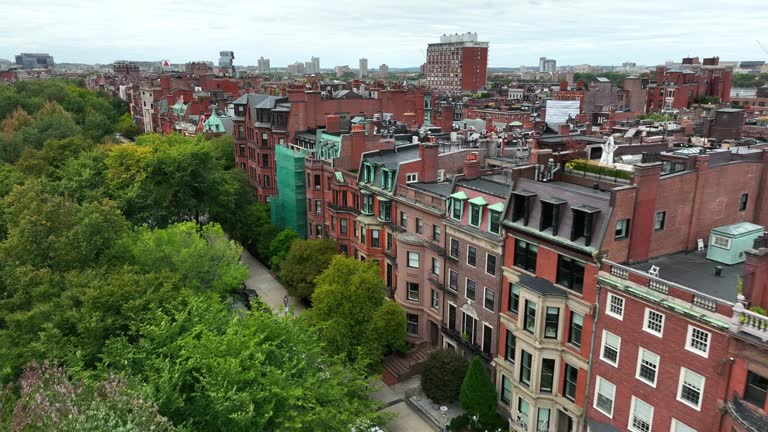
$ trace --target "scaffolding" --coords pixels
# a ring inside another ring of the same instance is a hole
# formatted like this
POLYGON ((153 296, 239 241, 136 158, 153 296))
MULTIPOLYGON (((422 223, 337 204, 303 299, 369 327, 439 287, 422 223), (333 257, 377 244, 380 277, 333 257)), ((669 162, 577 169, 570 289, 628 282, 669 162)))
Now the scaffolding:
POLYGON ((272 197, 270 203, 272 223, 283 229, 289 227, 297 231, 303 238, 307 238, 306 195, 305 171, 304 166, 305 154, 300 151, 290 149, 286 146, 278 145, 276 149, 277 187, 278 195, 272 197))

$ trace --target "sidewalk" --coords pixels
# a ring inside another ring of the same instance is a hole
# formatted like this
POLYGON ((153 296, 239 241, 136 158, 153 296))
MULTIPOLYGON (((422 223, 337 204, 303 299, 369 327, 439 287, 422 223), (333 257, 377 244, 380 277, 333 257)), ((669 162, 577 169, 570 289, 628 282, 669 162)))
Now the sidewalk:
MULTIPOLYGON (((385 429, 390 432, 434 432, 437 430, 433 426, 421 418, 417 412, 405 401, 405 392, 410 389, 412 385, 403 385, 404 383, 398 384, 390 387, 378 380, 372 384, 380 389, 368 395, 370 398, 384 403, 386 407, 381 411, 396 414, 396 417, 385 426, 385 429)), ((414 381, 418 387, 418 379, 414 381)))
MULTIPOLYGON (((258 294, 260 299, 277 313, 280 314, 284 313, 284 298, 287 294, 287 290, 275 278, 264 265, 263 265, 244 248, 241 259, 241 262, 248 267, 248 277, 245 283, 248 289, 254 289, 258 294)), ((296 315, 300 314, 306 309, 299 301, 289 296, 289 309, 296 315)))

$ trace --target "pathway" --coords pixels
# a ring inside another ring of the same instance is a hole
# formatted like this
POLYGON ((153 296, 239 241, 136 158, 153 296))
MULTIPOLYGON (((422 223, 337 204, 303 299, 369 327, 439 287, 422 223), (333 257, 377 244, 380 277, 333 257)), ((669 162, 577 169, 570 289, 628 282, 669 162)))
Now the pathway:
MULTIPOLYGON (((284 313, 284 298, 287 294, 287 290, 282 285, 270 272, 269 270, 247 251, 243 249, 241 260, 243 264, 247 266, 248 270, 248 277, 245 282, 248 289, 255 290, 258 294, 260 299, 271 308, 279 313, 284 313)), ((305 307, 296 299, 289 296, 289 307, 296 316, 304 311, 305 307)))
POLYGON ((373 382, 373 386, 380 388, 369 395, 370 398, 384 403, 385 407, 382 411, 396 414, 397 416, 385 426, 385 430, 392 432, 435 432, 435 428, 421 417, 405 400, 405 393, 411 389, 419 385, 419 376, 412 379, 392 386, 389 386, 380 381, 373 382))

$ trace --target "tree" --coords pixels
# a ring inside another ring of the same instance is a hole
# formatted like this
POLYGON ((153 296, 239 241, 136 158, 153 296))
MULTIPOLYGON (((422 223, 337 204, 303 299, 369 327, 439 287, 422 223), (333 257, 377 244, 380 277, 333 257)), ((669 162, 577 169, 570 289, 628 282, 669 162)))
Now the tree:
POLYGON ((496 407, 497 405, 497 394, 494 386, 489 377, 482 360, 476 355, 470 364, 460 390, 460 401, 462 409, 471 417, 478 416, 480 424, 493 421, 497 415, 496 407))
POLYGON ((467 371, 467 363, 461 355, 451 350, 439 350, 432 353, 425 363, 421 378, 421 386, 424 394, 434 402, 440 404, 444 404, 452 402, 458 399, 464 378, 467 371))
POLYGON ((276 225, 269 223, 260 227, 255 230, 256 237, 255 246, 255 251, 258 258, 262 263, 269 264, 272 256, 271 253, 271 243, 277 236, 281 232, 280 228, 276 225))
POLYGON ((154 319, 136 327, 134 337, 113 339, 104 357, 104 366, 135 377, 146 384, 146 391, 158 404, 161 413, 176 423, 188 425, 192 430, 221 431, 329 431, 350 430, 356 423, 381 424, 386 417, 378 411, 379 405, 367 398, 367 378, 357 369, 343 364, 336 358, 324 353, 315 333, 304 321, 260 312, 246 313, 242 316, 230 313, 224 303, 210 296, 191 297, 188 305, 167 311, 156 311, 154 319))
POLYGON ((291 296, 306 299, 310 299, 315 287, 315 278, 323 272, 330 264, 332 257, 338 254, 335 242, 328 240, 306 240, 298 239, 293 241, 287 254, 280 267, 279 278, 286 288, 291 296))
POLYGON ((115 127, 115 130, 125 138, 131 140, 140 134, 140 129, 133 119, 129 113, 124 113, 120 118, 115 127))
POLYGON ((290 228, 284 228, 270 243, 270 262, 269 260, 270 268, 274 271, 279 271, 282 263, 285 259, 294 241, 300 239, 299 234, 294 230, 290 228))
POLYGON ((110 431, 137 432, 152 431, 163 432, 176 430, 169 420, 159 414, 156 405, 129 390, 125 381, 112 375, 104 381, 94 383, 72 382, 64 368, 58 365, 46 362, 41 364, 34 363, 26 368, 18 381, 19 396, 14 395, 11 387, 0 387, 0 409, 7 408, 5 415, 0 411, 0 425, 3 430, 24 431, 31 431, 53 430, 65 432, 90 431, 110 431))
MULTIPOLYGON (((311 298, 314 307, 308 312, 309 319, 316 327, 329 352, 337 353, 353 364, 358 364, 371 370, 378 367, 382 355, 387 346, 402 345, 403 340, 381 339, 381 335, 390 329, 389 324, 382 329, 380 316, 390 315, 393 311, 380 311, 381 308, 389 308, 393 306, 385 306, 386 288, 379 275, 378 266, 370 262, 361 262, 341 255, 333 256, 330 266, 316 278, 316 288, 311 298)), ((397 338, 406 334, 397 331, 397 338)), ((398 325, 404 321, 397 320, 398 325)))

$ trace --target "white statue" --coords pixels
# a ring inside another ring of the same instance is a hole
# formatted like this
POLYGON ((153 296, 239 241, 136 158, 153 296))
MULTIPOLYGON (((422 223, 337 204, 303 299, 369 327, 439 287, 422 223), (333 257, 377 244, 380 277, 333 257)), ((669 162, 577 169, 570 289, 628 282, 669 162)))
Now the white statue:
POLYGON ((603 151, 601 156, 600 163, 606 165, 613 165, 614 161, 614 154, 617 147, 614 141, 613 136, 610 136, 606 142, 601 145, 603 151))

